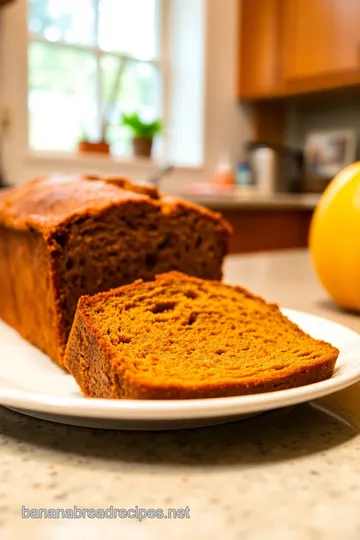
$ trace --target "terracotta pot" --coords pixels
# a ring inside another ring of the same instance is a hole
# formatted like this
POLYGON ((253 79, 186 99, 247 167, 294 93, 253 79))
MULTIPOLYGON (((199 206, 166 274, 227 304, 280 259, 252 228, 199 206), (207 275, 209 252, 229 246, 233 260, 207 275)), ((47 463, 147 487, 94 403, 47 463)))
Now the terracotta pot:
POLYGON ((137 137, 132 140, 134 155, 137 156, 149 157, 151 156, 153 140, 152 138, 144 137, 137 137))
POLYGON ((78 143, 78 147, 77 148, 79 154, 88 153, 109 154, 110 152, 110 148, 109 144, 104 141, 96 142, 97 143, 84 140, 78 143))

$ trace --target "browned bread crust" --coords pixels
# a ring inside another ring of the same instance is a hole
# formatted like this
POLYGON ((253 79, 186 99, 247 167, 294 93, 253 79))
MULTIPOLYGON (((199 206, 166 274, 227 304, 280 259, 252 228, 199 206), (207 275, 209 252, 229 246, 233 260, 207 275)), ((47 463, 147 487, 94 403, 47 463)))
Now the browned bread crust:
POLYGON ((206 398, 267 392, 314 383, 331 377, 339 351, 329 344, 312 338, 284 316, 276 305, 267 303, 245 289, 189 277, 175 271, 155 277, 155 282, 137 282, 111 291, 80 299, 66 350, 65 365, 74 377, 85 396, 98 398, 165 399, 206 398))
POLYGON ((21 187, 5 190, 0 195, 0 317, 15 328, 25 338, 48 354, 58 365, 63 365, 63 354, 79 297, 85 294, 92 294, 131 282, 138 278, 153 279, 155 274, 173 269, 205 278, 220 278, 223 257, 227 253, 230 227, 220 216, 201 207, 170 196, 162 195, 155 187, 135 185, 126 178, 114 177, 54 175, 38 178, 21 187))

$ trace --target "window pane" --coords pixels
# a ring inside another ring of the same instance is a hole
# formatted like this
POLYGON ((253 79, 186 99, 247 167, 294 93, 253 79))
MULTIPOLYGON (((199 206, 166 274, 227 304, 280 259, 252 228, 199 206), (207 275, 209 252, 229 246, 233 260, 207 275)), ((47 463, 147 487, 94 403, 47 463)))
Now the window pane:
POLYGON ((80 136, 86 132, 89 136, 96 137, 97 133, 96 72, 96 59, 93 53, 51 44, 32 42, 29 47, 29 142, 32 149, 72 150, 80 136))
POLYGON ((122 52, 146 60, 158 56, 158 30, 160 27, 158 19, 159 13, 158 4, 158 0, 100 0, 99 33, 99 44, 100 48, 106 51, 122 52))
POLYGON ((101 59, 103 95, 110 121, 108 135, 109 141, 112 145, 112 153, 124 155, 131 153, 131 134, 121 126, 121 117, 123 113, 131 113, 136 112, 146 121, 151 121, 161 116, 161 79, 158 67, 146 62, 127 61, 115 98, 112 98, 121 59, 112 55, 104 54, 101 59))
POLYGON ((69 43, 95 45, 96 39, 95 14, 96 12, 96 0, 29 0, 29 30, 34 33, 41 35, 50 41, 57 41, 62 40, 69 43))

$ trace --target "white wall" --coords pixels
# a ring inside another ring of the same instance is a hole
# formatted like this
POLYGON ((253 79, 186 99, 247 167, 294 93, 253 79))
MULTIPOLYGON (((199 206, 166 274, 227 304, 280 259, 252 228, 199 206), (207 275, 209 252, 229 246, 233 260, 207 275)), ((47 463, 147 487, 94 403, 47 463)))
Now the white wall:
POLYGON ((239 104, 236 98, 236 89, 238 58, 238 16, 239 0, 207 0, 206 70, 205 89, 206 94, 205 107, 205 157, 207 175, 211 176, 221 155, 227 151, 234 165, 243 155, 243 144, 251 138, 252 127, 250 114, 245 106, 239 104))
MULTIPOLYGON (((182 185, 197 181, 210 180, 221 154, 228 153, 234 163, 242 156, 242 144, 250 137, 251 122, 246 110, 237 103, 236 96, 238 0, 205 0, 205 36, 205 68, 204 79, 205 83, 204 122, 204 162, 201 168, 178 170, 165 180, 163 190, 179 190, 182 185)), ((95 158, 75 159, 71 156, 67 159, 29 155, 27 147, 27 134, 26 121, 27 117, 26 72, 26 0, 18 0, 15 4, 6 6, 1 13, 2 32, 0 38, 0 60, 2 75, 0 83, 3 103, 10 111, 12 124, 9 134, 3 138, 2 147, 3 164, 8 182, 13 184, 22 183, 32 177, 53 171, 76 172, 93 172, 115 174, 125 174, 137 179, 144 179, 154 166, 141 163, 110 161, 95 158)), ((187 127, 191 132, 191 116, 187 127)))

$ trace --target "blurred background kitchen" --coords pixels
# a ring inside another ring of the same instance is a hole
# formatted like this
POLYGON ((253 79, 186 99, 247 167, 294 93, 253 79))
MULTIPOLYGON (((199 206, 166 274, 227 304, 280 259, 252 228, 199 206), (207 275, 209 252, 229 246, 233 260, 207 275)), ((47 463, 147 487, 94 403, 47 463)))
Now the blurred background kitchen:
POLYGON ((353 0, 0 0, 0 168, 2 185, 20 184, 37 175, 55 172, 81 172, 128 176, 136 181, 157 183, 163 191, 173 192, 222 212, 235 228, 230 252, 236 253, 306 246, 310 221, 321 192, 340 169, 357 159, 360 122, 360 1, 353 0))

